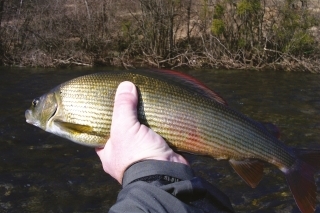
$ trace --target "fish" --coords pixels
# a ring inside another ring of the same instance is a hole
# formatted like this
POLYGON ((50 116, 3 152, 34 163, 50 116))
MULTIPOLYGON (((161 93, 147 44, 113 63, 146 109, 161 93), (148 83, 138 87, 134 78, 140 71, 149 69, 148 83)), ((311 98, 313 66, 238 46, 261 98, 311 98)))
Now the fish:
POLYGON ((92 147, 103 147, 109 137, 115 92, 119 84, 124 81, 130 81, 134 83, 138 92, 138 118, 141 123, 147 126, 163 137, 172 149, 177 151, 208 156, 219 160, 223 159, 228 161, 237 174, 250 186, 254 189, 263 177, 264 161, 277 167, 283 172, 298 207, 302 213, 310 213, 315 211, 316 203, 317 187, 314 180, 314 175, 319 168, 320 150, 295 148, 285 145, 280 139, 276 131, 260 122, 254 120, 230 107, 222 97, 198 80, 186 74, 171 70, 151 69, 140 70, 130 70, 102 72, 78 77, 58 85, 47 93, 33 100, 30 108, 25 112, 26 122, 36 126, 46 131, 80 144, 92 147))

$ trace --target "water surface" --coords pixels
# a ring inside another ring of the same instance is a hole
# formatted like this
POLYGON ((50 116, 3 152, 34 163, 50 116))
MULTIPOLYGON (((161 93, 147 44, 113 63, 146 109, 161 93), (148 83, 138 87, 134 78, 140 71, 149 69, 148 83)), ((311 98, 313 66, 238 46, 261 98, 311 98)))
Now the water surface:
MULTIPOLYGON (((41 95, 60 83, 81 75, 108 70, 102 68, 80 69, 35 69, 13 68, 0 68, 0 148, 1 152, 0 161, 0 212, 106 212, 115 201, 120 188, 119 184, 104 172, 94 149, 75 144, 67 140, 48 133, 25 122, 24 112, 31 104, 32 99, 41 95)), ((222 70, 187 70, 186 72, 200 80, 217 92, 226 100, 230 106, 256 120, 275 123, 281 130, 281 140, 291 146, 307 147, 312 148, 320 146, 320 75, 300 73, 262 72, 222 70)), ((205 157, 186 155, 196 173, 205 178, 217 186, 229 196, 237 212, 299 212, 287 185, 283 174, 273 166, 266 165, 264 177, 256 189, 250 189, 231 168, 226 161, 218 161, 205 157)))

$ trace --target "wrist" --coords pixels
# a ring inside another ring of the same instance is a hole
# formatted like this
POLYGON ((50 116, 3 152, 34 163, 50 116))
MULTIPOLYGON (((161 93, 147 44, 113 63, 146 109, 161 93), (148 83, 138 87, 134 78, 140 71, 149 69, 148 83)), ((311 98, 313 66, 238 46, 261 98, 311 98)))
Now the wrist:
POLYGON ((176 153, 172 151, 172 153, 169 153, 164 155, 158 156, 147 158, 144 160, 153 160, 166 161, 171 162, 184 164, 188 166, 189 166, 189 164, 186 159, 179 154, 176 153))
POLYGON ((193 178, 194 176, 193 172, 190 166, 180 163, 170 161, 154 160, 143 160, 145 161, 140 161, 133 164, 124 172, 124 175, 122 181, 122 186, 125 187, 129 184, 138 180, 145 177, 153 176, 157 175, 162 176, 166 178, 169 177, 175 180, 188 180, 193 178))

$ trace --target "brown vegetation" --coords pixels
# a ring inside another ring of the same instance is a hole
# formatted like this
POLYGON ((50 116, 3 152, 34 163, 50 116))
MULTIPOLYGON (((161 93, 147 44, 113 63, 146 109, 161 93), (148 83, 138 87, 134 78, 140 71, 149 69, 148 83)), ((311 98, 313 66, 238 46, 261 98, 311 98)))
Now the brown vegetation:
POLYGON ((276 69, 296 71, 320 72, 318 31, 319 13, 318 1, 283 0, 279 1, 267 0, 109 0, 60 0, 50 1, 40 0, 36 1, 26 0, 0 0, 0 63, 7 65, 49 67, 79 65, 85 66, 100 65, 111 65, 128 67, 133 66, 150 66, 174 68, 178 66, 231 68, 244 69, 276 69))

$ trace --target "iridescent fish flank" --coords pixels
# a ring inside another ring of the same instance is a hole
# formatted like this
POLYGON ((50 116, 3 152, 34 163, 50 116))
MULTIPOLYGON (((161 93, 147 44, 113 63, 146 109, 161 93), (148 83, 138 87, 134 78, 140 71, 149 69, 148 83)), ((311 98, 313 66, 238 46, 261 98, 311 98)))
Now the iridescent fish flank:
POLYGON ((267 162, 276 166, 284 173, 298 207, 302 213, 310 213, 315 211, 317 188, 314 179, 314 174, 319 168, 320 150, 310 150, 296 149, 288 147, 278 139, 277 133, 273 133, 274 128, 253 120, 229 107, 224 99, 216 93, 197 80, 184 74, 168 70, 141 70, 137 71, 123 71, 100 73, 80 77, 59 85, 32 102, 31 108, 27 110, 25 114, 27 122, 54 134, 71 140, 77 143, 93 147, 103 147, 109 136, 115 91, 121 81, 132 81, 136 86, 139 93, 138 115, 140 122, 146 125, 162 136, 172 148, 176 150, 201 155, 205 155, 218 159, 226 159, 247 184, 253 187, 257 186, 263 175, 263 162, 267 162))

